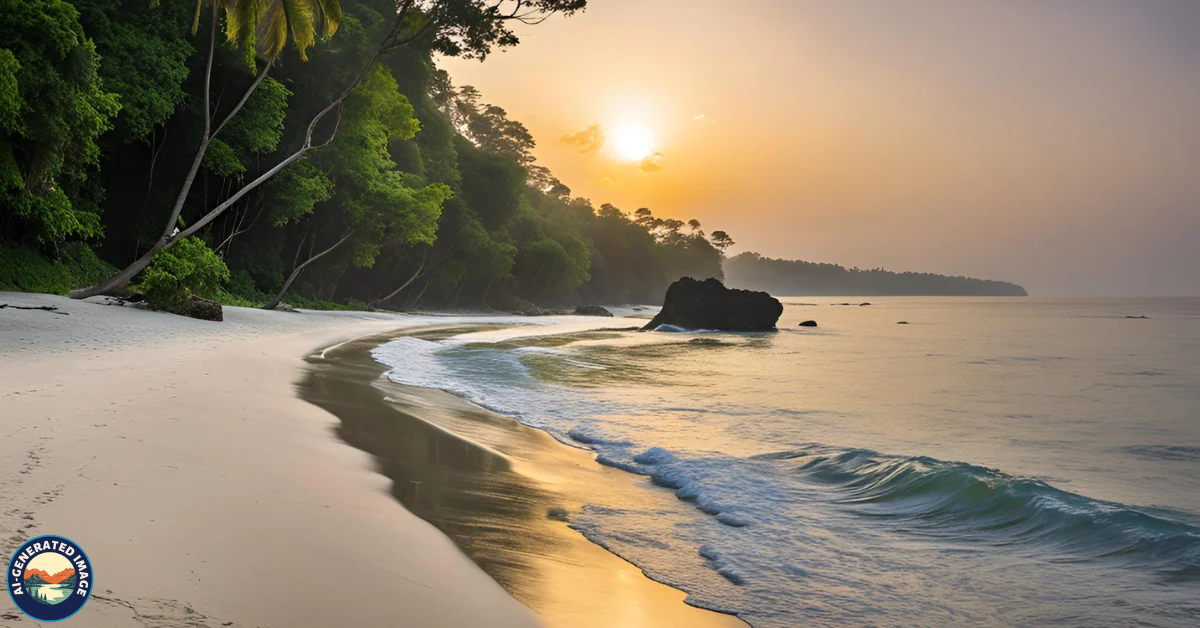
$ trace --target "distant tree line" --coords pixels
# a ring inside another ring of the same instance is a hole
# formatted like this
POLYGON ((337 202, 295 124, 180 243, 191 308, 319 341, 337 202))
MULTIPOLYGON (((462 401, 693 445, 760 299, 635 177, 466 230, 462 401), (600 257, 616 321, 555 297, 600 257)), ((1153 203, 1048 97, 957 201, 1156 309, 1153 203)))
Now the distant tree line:
POLYGON ((433 63, 436 55, 478 58, 519 41, 513 28, 584 10, 587 0, 296 0, 284 3, 255 0, 187 3, 138 0, 0 0, 0 288, 87 295, 133 288, 169 310, 196 294, 231 304, 272 307, 282 301, 301 306, 516 308, 540 305, 658 301, 669 282, 682 275, 722 278, 722 253, 733 241, 721 230, 707 237, 698 223, 656 218, 648 208, 630 212, 578 198, 533 157, 534 140, 525 126, 469 86, 457 86, 433 63))
POLYGON ((1013 283, 956 276, 948 276, 929 273, 895 272, 879 269, 846 268, 841 265, 769 258, 748 251, 725 261, 724 268, 728 284, 733 287, 766 291, 776 295, 797 296, 989 296, 1027 296, 1025 289, 1013 283))

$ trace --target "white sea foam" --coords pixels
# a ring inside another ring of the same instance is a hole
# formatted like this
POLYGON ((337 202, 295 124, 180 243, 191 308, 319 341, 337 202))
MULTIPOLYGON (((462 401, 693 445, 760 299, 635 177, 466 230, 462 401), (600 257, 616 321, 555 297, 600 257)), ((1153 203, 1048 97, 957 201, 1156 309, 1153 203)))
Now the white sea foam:
MULTIPOLYGON (((681 588, 700 606, 738 611, 755 626, 874 624, 883 625, 1047 624, 1072 615, 1076 625, 1192 625, 1200 561, 1200 483, 1177 444, 1200 440, 1190 413, 1200 402, 1200 359, 1180 351, 1181 327, 1153 341, 1155 360, 1142 360, 1136 347, 1109 333, 1104 355, 1096 357, 1091 326, 1113 324, 1100 319, 1064 318, 1055 307, 1009 311, 1002 307, 879 300, 874 308, 829 308, 829 335, 781 334, 760 338, 710 333, 722 342, 696 345, 676 334, 627 334, 615 340, 560 347, 482 348, 471 343, 500 343, 530 335, 580 330, 550 327, 494 330, 434 342, 404 337, 375 351, 396 382, 445 390, 596 452, 597 462, 647 477, 679 498, 671 508, 630 509, 591 504, 571 516, 572 527, 663 581, 681 588), (603 386, 574 386, 536 378, 521 358, 532 354, 585 381, 589 373, 605 376, 603 386), (1130 394, 1138 394, 1139 415, 1158 431, 1127 432, 1130 394), (896 337, 895 319, 929 322, 896 337), (1149 510, 1126 503, 1153 503, 1175 508, 1149 510), (1146 379, 1164 380, 1150 397, 1146 379), (1027 604, 1028 599, 1056 599, 1056 605, 1027 604), (1048 482, 1024 479, 1018 474, 1051 476, 1048 482), (1089 440, 1080 425, 1108 439, 1089 440)), ((788 307, 796 321, 813 313, 788 307)))

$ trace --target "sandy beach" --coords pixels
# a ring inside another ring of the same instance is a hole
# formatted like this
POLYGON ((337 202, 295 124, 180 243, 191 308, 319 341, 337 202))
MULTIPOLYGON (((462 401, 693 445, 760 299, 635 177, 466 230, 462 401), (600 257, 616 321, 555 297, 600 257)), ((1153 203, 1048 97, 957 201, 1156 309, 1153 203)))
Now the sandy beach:
MULTIPOLYGON (((441 533, 397 505, 386 493, 387 480, 373 472, 367 456, 332 437, 333 417, 293 396, 291 386, 306 354, 337 342, 404 324, 394 316, 367 314, 286 314, 227 308, 225 323, 209 323, 163 314, 47 296, 4 293, 0 301, 12 305, 52 305, 68 315, 8 308, 0 312, 0 411, 5 425, 0 445, 3 551, 7 557, 24 539, 41 534, 65 535, 83 546, 95 564, 97 590, 79 617, 90 626, 131 626, 536 625, 538 620, 475 566, 441 533)), ((26 620, 12 608, 2 621, 26 620)))
MULTIPOLYGON (((468 558, 452 540, 396 502, 400 491, 369 455, 339 440, 339 419, 298 397, 294 388, 323 350, 352 339, 430 323, 424 318, 368 313, 289 313, 227 308, 224 323, 212 323, 120 306, 42 295, 0 293, 0 303, 24 307, 53 306, 58 312, 9 308, 0 311, 0 415, 5 423, 0 445, 2 551, 7 556, 28 537, 61 534, 82 545, 95 565, 96 591, 78 618, 91 626, 504 626, 571 625, 585 615, 593 625, 605 625, 604 607, 623 610, 610 618, 622 625, 730 625, 737 620, 685 606, 682 593, 646 579, 637 569, 560 525, 551 528, 555 542, 541 552, 535 581, 565 590, 590 586, 587 578, 607 574, 601 592, 620 592, 620 599, 599 600, 573 614, 558 602, 551 618, 536 616, 468 558), (562 560, 544 560, 556 547, 566 552, 562 560)), ((12 609, 0 615, 0 624, 27 624, 29 620, 12 609)), ((395 435, 413 435, 420 424, 410 417, 395 435)), ((485 450, 463 440, 468 457, 485 450)), ((506 514, 482 513, 503 527, 506 514)), ((521 574, 531 567, 517 564, 505 573, 521 574)), ((589 463, 584 452, 573 452, 576 463, 589 463)), ((468 551, 484 565, 488 554, 468 551)), ((425 471, 438 473, 435 459, 425 471)))

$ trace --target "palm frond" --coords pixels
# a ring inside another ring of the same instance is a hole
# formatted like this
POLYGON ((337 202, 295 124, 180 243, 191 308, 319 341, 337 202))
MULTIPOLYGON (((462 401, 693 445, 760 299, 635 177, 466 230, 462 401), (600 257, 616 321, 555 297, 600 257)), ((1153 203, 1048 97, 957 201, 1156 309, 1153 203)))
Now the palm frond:
POLYGON ((258 0, 265 5, 264 10, 259 16, 256 32, 258 53, 265 57, 272 58, 278 55, 284 48, 288 40, 289 20, 287 13, 287 5, 295 0, 258 0))
MULTIPOLYGON (((198 31, 201 13, 204 0, 196 0, 196 4, 193 21, 192 30, 192 34, 195 35, 198 31)), ((152 1, 152 5, 157 2, 156 1, 152 1)))
POLYGON ((225 3, 226 21, 225 29, 228 41, 236 47, 253 46, 254 32, 257 26, 260 0, 237 0, 225 3))
POLYGON ((314 30, 319 38, 324 39, 332 36, 338 28, 342 19, 342 12, 339 0, 306 0, 312 8, 314 30))
POLYGON ((316 32, 314 26, 313 4, 312 0, 281 0, 293 41, 297 47, 302 61, 307 61, 306 49, 315 43, 316 32))
POLYGON ((200 13, 204 5, 211 5, 214 10, 224 9, 226 18, 225 29, 228 41, 235 46, 245 50, 251 65, 257 54, 269 59, 280 55, 290 39, 298 49, 301 59, 307 61, 306 51, 319 39, 326 39, 335 33, 343 16, 339 0, 197 0, 197 6, 193 29, 198 29, 200 13))

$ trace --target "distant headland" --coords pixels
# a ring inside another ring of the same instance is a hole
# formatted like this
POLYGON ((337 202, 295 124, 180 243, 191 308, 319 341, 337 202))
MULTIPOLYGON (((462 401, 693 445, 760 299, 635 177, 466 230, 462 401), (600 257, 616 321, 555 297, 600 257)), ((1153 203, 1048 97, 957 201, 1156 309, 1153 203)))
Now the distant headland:
POLYGON ((726 284, 731 287, 765 291, 777 295, 799 296, 816 295, 927 296, 1029 296, 1022 286, 1008 282, 928 273, 896 272, 880 269, 847 268, 834 264, 768 258, 753 252, 748 252, 726 259, 723 265, 726 284))

